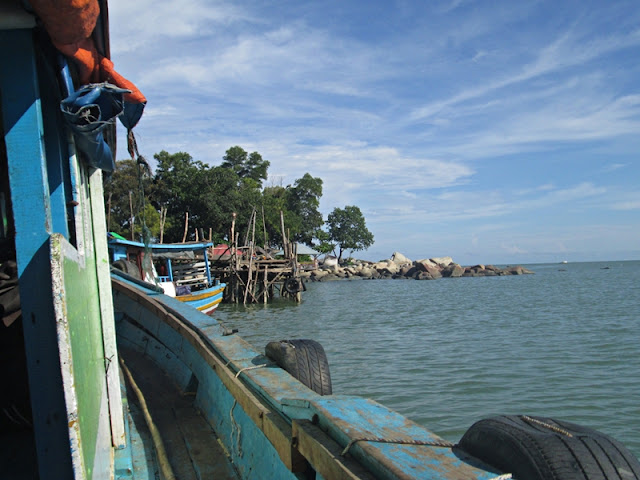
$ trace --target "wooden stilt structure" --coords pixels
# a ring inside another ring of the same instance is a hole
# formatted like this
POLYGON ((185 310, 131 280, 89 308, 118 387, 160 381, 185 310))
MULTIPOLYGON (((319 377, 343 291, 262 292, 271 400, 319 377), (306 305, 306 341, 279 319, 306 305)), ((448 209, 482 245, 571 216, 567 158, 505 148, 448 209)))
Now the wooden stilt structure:
MULTIPOLYGON (((211 273, 227 285, 225 292, 225 302, 236 303, 267 303, 275 297, 277 290, 282 297, 301 302, 301 293, 305 287, 299 275, 295 244, 285 243, 283 247, 284 257, 275 259, 273 254, 266 249, 255 245, 255 232, 257 213, 254 209, 245 238, 245 246, 238 246, 239 233, 235 231, 235 214, 233 218, 230 237, 233 241, 228 250, 217 256, 214 252, 209 256, 211 263, 211 273)), ((284 223, 282 219, 283 238, 287 239, 284 233, 284 223)))

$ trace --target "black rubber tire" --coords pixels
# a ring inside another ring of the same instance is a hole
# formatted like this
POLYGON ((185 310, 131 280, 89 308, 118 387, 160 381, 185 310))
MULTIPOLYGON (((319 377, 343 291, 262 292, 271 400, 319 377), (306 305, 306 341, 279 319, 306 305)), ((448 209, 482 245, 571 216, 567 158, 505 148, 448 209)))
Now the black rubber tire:
POLYGON ((136 264, 130 261, 121 259, 113 262, 112 266, 137 279, 140 280, 142 279, 139 269, 136 264))
POLYGON ((299 279, 295 278, 290 278, 285 281, 284 286, 285 290, 290 294, 294 294, 298 293, 301 289, 301 283, 299 279))
POLYGON ((547 418, 510 415, 490 418, 476 422, 464 435, 456 447, 504 473, 510 473, 519 480, 640 480, 640 463, 624 446, 614 439, 598 431, 568 422, 547 418))
POLYGON ((320 395, 332 395, 332 387, 328 361, 323 346, 314 340, 302 339, 296 340, 284 340, 276 342, 270 342, 265 349, 266 356, 272 359, 281 367, 306 386, 320 395))

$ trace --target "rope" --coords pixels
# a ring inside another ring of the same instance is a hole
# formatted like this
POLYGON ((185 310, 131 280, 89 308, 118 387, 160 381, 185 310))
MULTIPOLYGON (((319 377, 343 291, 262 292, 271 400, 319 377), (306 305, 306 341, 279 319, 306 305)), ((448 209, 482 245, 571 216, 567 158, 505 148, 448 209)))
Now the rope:
POLYGON ((256 369, 265 367, 268 365, 266 364, 260 364, 262 365, 257 365, 243 368, 238 371, 235 376, 235 378, 238 378, 240 374, 244 372, 244 371, 256 369))
POLYGON ((525 415, 523 415, 519 418, 529 423, 538 425, 546 428, 560 434, 564 435, 568 437, 574 437, 571 433, 564 429, 555 425, 550 424, 525 415))
POLYGON ((421 445, 439 447, 448 448, 452 448, 456 445, 445 440, 428 441, 393 439, 389 439, 378 437, 364 437, 351 440, 344 449, 340 455, 345 456, 353 445, 358 442, 363 441, 382 443, 389 443, 407 445, 421 445))
MULTIPOLYGON (((388 439, 377 437, 364 437, 360 438, 357 438, 350 441, 340 455, 345 457, 352 445, 360 441, 364 441, 380 443, 389 443, 405 445, 420 445, 437 447, 448 448, 452 448, 457 445, 445 440, 426 441, 414 440, 388 439)), ((494 477, 488 480, 510 480, 513 478, 511 472, 494 477)))
POLYGON ((161 435, 150 414, 143 394, 136 383, 130 371, 121 357, 119 358, 122 369, 130 384, 137 398, 143 412, 146 423, 151 434, 152 440, 155 447, 159 465, 163 475, 168 480, 175 480, 176 478, 170 465, 163 441, 161 435))

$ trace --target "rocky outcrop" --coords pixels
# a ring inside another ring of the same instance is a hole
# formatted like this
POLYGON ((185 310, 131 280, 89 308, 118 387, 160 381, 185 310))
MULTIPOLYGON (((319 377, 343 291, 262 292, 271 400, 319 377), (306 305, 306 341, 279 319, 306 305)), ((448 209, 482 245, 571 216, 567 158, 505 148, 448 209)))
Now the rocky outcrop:
POLYGON ((352 261, 347 265, 340 266, 335 262, 326 262, 319 268, 310 272, 303 272, 301 276, 312 281, 328 281, 344 279, 354 280, 387 278, 400 279, 431 280, 441 278, 452 278, 532 274, 535 273, 521 266, 510 266, 502 268, 490 265, 479 264, 465 267, 455 263, 451 257, 437 257, 412 261, 405 256, 395 251, 389 259, 376 262, 372 262, 361 260, 352 261))

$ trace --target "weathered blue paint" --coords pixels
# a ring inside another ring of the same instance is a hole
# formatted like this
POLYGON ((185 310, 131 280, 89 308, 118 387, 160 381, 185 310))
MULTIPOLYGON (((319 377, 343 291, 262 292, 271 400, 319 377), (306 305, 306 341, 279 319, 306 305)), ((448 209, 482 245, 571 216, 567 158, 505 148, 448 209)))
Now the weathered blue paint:
MULTIPOLYGON (((401 415, 373 401, 357 397, 336 395, 322 397, 307 388, 283 370, 275 366, 263 355, 237 336, 224 336, 221 329, 214 320, 184 307, 174 299, 147 290, 146 294, 162 305, 162 309, 180 317, 184 323, 197 328, 202 333, 201 340, 211 346, 222 362, 236 373, 261 406, 267 416, 272 411, 290 425, 298 421, 311 421, 343 449, 351 440, 363 438, 399 439, 405 441, 438 442, 440 438, 401 415)), ((218 370, 210 365, 184 334, 168 326, 164 321, 136 306, 137 302, 116 290, 115 303, 126 323, 129 316, 146 331, 159 335, 157 346, 143 334, 131 334, 131 326, 119 330, 119 336, 127 337, 142 350, 151 351, 161 366, 164 358, 168 360, 167 369, 178 373, 179 383, 185 385, 190 371, 198 381, 196 401, 226 446, 243 478, 295 478, 295 474, 288 468, 264 429, 265 416, 255 417, 244 408, 221 378, 218 370), (179 370, 173 365, 178 359, 180 364, 179 370)), ((363 441, 353 444, 348 455, 378 478, 437 479, 470 479, 489 480, 499 473, 478 466, 478 461, 461 457, 449 447, 363 441)), ((295 449, 291 431, 288 432, 290 448, 295 449)))
MULTIPOLYGON (((198 379, 199 384, 196 396, 196 403, 227 447, 242 478, 253 479, 276 478, 280 479, 297 478, 281 461, 276 451, 253 421, 246 414, 220 380, 216 373, 202 358, 189 342, 185 341, 184 337, 129 299, 117 293, 114 297, 117 310, 124 313, 125 317, 132 318, 147 331, 157 335, 161 341, 152 340, 149 335, 126 321, 118 328, 120 344, 135 348, 151 357, 169 373, 177 373, 177 384, 184 389, 191 381, 191 371, 198 379)), ((185 308, 172 298, 158 295, 154 292, 148 291, 150 295, 169 304, 192 318, 204 317, 204 321, 208 323, 209 318, 189 308, 185 308)))
POLYGON ((41 479, 70 478, 72 470, 66 414, 56 337, 51 286, 49 236, 52 231, 51 200, 43 140, 44 136, 42 110, 58 107, 50 104, 52 98, 46 98, 47 104, 41 105, 36 48, 31 30, 0 31, 0 90, 2 94, 2 121, 5 134, 16 236, 17 254, 23 321, 36 445, 41 479))

